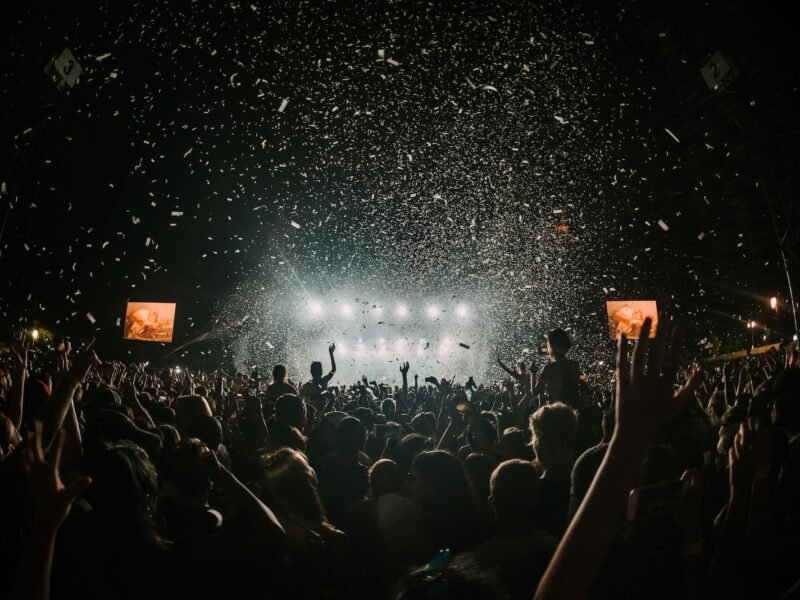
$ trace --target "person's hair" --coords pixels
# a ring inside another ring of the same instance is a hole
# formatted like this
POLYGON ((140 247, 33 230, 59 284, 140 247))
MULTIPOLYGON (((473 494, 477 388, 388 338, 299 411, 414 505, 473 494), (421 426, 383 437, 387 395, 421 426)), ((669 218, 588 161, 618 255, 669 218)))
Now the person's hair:
POLYGON ((127 549, 143 547, 166 547, 167 542, 158 520, 153 516, 157 514, 156 498, 158 487, 156 471, 144 450, 130 442, 121 442, 95 449, 87 455, 88 471, 93 481, 86 494, 93 508, 92 512, 102 523, 101 530, 114 542, 127 549))
POLYGON ((337 450, 344 452, 352 452, 362 450, 366 441, 366 431, 360 420, 354 417, 347 417, 340 422, 336 431, 336 442, 337 450))
POLYGON ((305 521, 317 526, 327 524, 324 509, 318 492, 316 475, 301 452, 288 448, 284 448, 262 459, 263 475, 263 490, 265 502, 283 516, 290 519, 305 521))
POLYGON ((570 449, 574 448, 576 429, 576 416, 574 410, 562 402, 558 402, 542 406, 530 416, 530 426, 533 433, 543 443, 553 448, 570 449))
POLYGON ((274 408, 274 414, 276 422, 280 425, 291 427, 300 428, 306 418, 306 406, 304 401, 298 396, 294 394, 283 394, 276 400, 274 408))
POLYGON ((389 459, 381 459, 374 463, 369 471, 370 495, 373 499, 389 493, 396 493, 400 491, 402 484, 402 478, 396 463, 389 459))
POLYGON ((462 556, 444 566, 433 568, 429 566, 420 567, 405 576, 397 583, 392 600, 506 600, 510 597, 506 589, 493 573, 481 570, 471 559, 462 556))
POLYGON ((322 375, 323 369, 322 363, 319 361, 313 361, 310 366, 310 370, 312 377, 317 377, 322 375))
POLYGON ((489 488, 495 510, 498 515, 509 516, 519 516, 531 518, 535 510, 539 485, 539 475, 532 462, 519 459, 513 459, 501 463, 491 475, 489 488))
POLYGON ((556 328, 546 334, 546 338, 549 345, 555 354, 560 355, 565 355, 571 347, 571 341, 568 334, 562 328, 556 328))
POLYGON ((175 423, 180 433, 184 436, 195 419, 212 415, 210 408, 206 399, 201 396, 195 395, 177 397, 174 403, 175 417, 175 423))
POLYGON ((390 398, 387 398, 382 401, 381 406, 381 410, 384 415, 395 414, 396 410, 396 403, 394 399, 390 398))
POLYGON ((499 446, 501 454, 505 454, 507 458, 526 459, 530 461, 534 458, 532 449, 529 444, 530 438, 529 432, 516 427, 508 427, 503 433, 501 437, 499 446))
POLYGON ((221 423, 216 417, 210 416, 204 416, 193 421, 189 427, 187 433, 189 437, 197 438, 204 442, 209 449, 216 451, 222 442, 223 436, 223 432, 221 423))
POLYGON ((178 493, 182 496, 189 498, 200 498, 207 494, 210 488, 210 482, 206 463, 208 450, 203 442, 196 438, 184 438, 177 444, 175 448, 166 459, 166 469, 165 478, 173 483, 178 493))
POLYGON ((417 433, 411 433, 402 437, 393 451, 393 456, 396 463, 402 476, 407 476, 410 471, 412 463, 417 454, 430 448, 431 444, 430 440, 426 437, 417 433))
POLYGON ((488 455, 481 453, 473 452, 467 456, 464 462, 464 470, 471 488, 476 505, 482 504, 485 505, 489 495, 489 487, 490 477, 492 473, 492 461, 488 455))
POLYGON ((283 382, 287 374, 287 368, 283 365, 277 364, 273 367, 272 374, 273 378, 275 382, 283 382))
POLYGON ((457 457, 445 451, 434 450, 419 453, 412 463, 412 471, 430 491, 430 495, 422 500, 422 516, 425 526, 432 535, 437 546, 450 548, 455 551, 468 540, 474 522, 475 506, 470 487, 463 466, 457 457))
POLYGON ((425 436, 432 436, 436 430, 436 416, 431 412, 423 412, 414 416, 411 421, 411 425, 415 432, 425 436))

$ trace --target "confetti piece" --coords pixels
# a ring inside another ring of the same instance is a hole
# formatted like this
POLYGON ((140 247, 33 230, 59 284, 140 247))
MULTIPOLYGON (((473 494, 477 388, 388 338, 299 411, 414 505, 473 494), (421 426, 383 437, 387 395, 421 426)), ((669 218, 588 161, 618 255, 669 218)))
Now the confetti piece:
POLYGON ((86 315, 87 319, 93 324, 95 324, 96 320, 94 316, 89 312, 87 312, 86 315))
POLYGON ((192 153, 193 149, 194 148, 190 148, 183 154, 183 158, 185 158, 187 157, 192 153))
POLYGON ((680 141, 670 129, 666 128, 665 127, 665 131, 678 143, 680 143, 680 141))
POLYGON ((464 343, 459 343, 459 346, 466 349, 470 349, 470 346, 464 343))
POLYGON ((288 106, 289 100, 287 99, 283 99, 278 109, 278 113, 283 113, 287 106, 288 106))
POLYGON ((101 62, 108 58, 113 54, 110 53, 107 53, 100 55, 95 58, 96 62, 101 62))
POLYGON ((296 229, 300 229, 301 227, 299 224, 294 221, 291 221, 291 226, 295 228, 296 229))
POLYGON ((668 231, 669 229, 669 225, 668 227, 667 223, 660 219, 657 222, 657 224, 663 229, 661 230, 668 231))
POLYGON ((554 116, 554 117, 561 125, 569 123, 569 121, 568 121, 562 117, 557 115, 554 116))

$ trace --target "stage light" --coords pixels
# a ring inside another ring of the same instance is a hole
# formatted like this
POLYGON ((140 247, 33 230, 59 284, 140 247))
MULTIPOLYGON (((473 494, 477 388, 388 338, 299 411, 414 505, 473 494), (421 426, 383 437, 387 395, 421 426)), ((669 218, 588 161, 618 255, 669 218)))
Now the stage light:
POLYGON ((439 310, 437 306, 433 305, 432 305, 427 308, 427 314, 429 318, 436 318, 439 314, 439 310))
POLYGON ((181 373, 181 368, 178 366, 176 366, 174 370, 175 373, 177 374, 181 373))
POLYGON ((776 297, 772 297, 770 300, 770 305, 772 309, 776 309, 777 307, 777 302, 778 302, 776 297))
POLYGON ((341 307, 341 312, 344 316, 348 317, 352 316, 353 312, 352 306, 345 304, 344 303, 341 307))
POLYGON ((799 335, 795 334, 793 336, 793 341, 797 342, 798 340, 798 336, 799 335))
POLYGON ((466 317, 468 312, 466 306, 462 305, 458 305, 456 308, 456 313, 458 317, 462 318, 466 317))
POLYGON ((34 341, 38 340, 40 334, 38 329, 35 328, 31 330, 30 335, 31 333, 31 337, 34 341))
POLYGON ((406 306, 404 305, 399 305, 396 310, 396 314, 401 317, 402 317, 406 316, 408 311, 406 306))
POLYGON ((322 312, 322 307, 320 303, 316 302, 312 302, 309 307, 312 314, 315 315, 320 315, 322 312))
POLYGON ((385 344, 385 338, 380 338, 379 341, 380 344, 385 344))
POLYGON ((343 356, 347 354, 347 349, 344 343, 340 342, 336 344, 336 350, 338 354, 343 356))

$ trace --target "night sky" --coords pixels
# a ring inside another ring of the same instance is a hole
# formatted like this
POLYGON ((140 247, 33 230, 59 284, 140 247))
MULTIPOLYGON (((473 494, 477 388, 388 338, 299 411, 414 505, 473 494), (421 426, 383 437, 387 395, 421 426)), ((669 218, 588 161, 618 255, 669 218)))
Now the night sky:
POLYGON ((685 323, 697 348, 714 335, 734 345, 747 332, 741 319, 755 319, 790 337, 793 330, 779 238, 792 273, 798 275, 798 99, 797 38, 788 16, 759 2, 239 2, 84 2, 74 5, 12 0, 5 3, 2 36, 0 188, 2 312, 6 329, 24 322, 77 338, 97 335, 101 353, 158 359, 174 348, 122 341, 118 321, 128 300, 177 301, 176 345, 209 331, 212 339, 191 346, 181 360, 269 364, 279 358, 309 299, 388 306, 398 298, 470 303, 480 315, 484 344, 511 355, 536 344, 544 330, 560 324, 575 334, 578 353, 608 348, 604 301, 654 297, 665 312, 685 323), (60 93, 42 72, 49 59, 68 45, 85 70, 74 89, 60 93), (724 92, 709 90, 699 70, 716 49, 730 57, 740 74, 724 92), (781 298, 781 313, 769 312, 768 298, 781 298))

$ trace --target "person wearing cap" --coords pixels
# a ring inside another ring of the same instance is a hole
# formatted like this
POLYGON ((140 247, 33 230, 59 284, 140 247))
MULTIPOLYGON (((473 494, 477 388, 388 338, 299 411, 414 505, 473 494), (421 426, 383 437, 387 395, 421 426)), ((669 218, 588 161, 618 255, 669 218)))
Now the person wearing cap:
POLYGON ((580 408, 580 372, 578 363, 567 358, 567 354, 571 346, 571 341, 568 334, 562 329, 556 328, 546 334, 547 346, 547 352, 552 361, 543 368, 533 390, 532 396, 540 398, 540 405, 549 403, 562 402, 573 408, 580 408))

